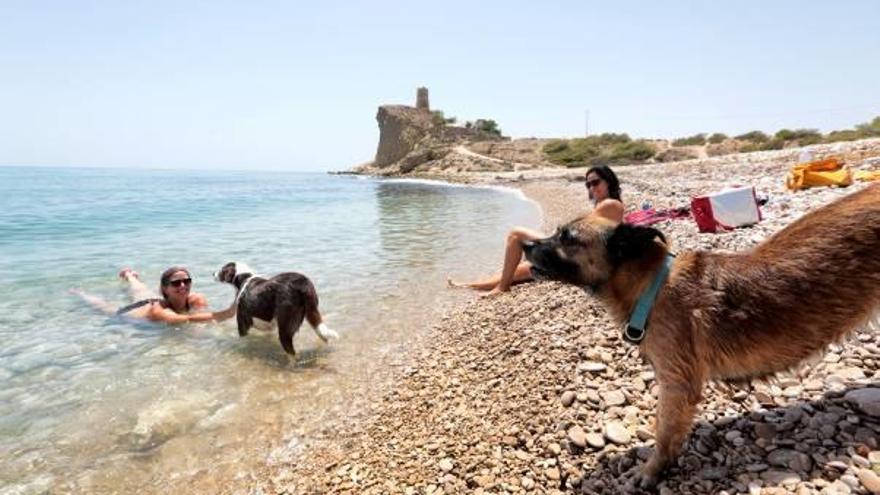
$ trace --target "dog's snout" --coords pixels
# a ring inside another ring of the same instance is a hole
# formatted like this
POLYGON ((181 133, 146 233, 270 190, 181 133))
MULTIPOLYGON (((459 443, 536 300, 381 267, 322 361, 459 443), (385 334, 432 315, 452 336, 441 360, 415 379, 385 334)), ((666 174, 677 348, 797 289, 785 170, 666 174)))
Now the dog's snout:
POLYGON ((537 244, 535 241, 531 240, 521 240, 521 245, 523 249, 526 253, 530 252, 537 244))

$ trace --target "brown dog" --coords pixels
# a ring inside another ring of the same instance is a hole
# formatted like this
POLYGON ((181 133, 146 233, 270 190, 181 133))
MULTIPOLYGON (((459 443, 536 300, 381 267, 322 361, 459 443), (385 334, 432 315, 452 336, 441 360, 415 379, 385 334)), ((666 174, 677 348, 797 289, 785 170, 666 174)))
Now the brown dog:
MULTIPOLYGON (((656 299, 639 349, 654 367, 660 391, 658 403, 656 449, 635 480, 643 489, 654 486, 666 465, 676 458, 690 429, 705 381, 711 379, 744 380, 788 370, 869 320, 880 307, 880 184, 876 184, 803 216, 752 250, 727 254, 697 251, 679 252, 656 299)), ((641 293, 651 284, 667 256, 664 236, 655 229, 616 223, 589 215, 569 223, 550 238, 522 244, 535 277, 552 279, 592 289, 619 322, 627 322, 641 293)))

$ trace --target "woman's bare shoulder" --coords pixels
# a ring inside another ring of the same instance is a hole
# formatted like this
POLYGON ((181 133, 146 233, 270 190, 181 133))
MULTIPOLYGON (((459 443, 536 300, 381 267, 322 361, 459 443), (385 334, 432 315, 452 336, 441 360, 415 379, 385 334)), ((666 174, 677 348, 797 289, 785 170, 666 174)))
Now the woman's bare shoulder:
POLYGON ((622 202, 615 199, 609 198, 601 201, 596 205, 593 211, 594 214, 611 220, 617 222, 622 222, 624 211, 624 206, 622 202))
POLYGON ((194 293, 189 296, 189 304, 191 308, 199 309, 208 307, 207 301, 206 297, 202 294, 198 293, 194 293))

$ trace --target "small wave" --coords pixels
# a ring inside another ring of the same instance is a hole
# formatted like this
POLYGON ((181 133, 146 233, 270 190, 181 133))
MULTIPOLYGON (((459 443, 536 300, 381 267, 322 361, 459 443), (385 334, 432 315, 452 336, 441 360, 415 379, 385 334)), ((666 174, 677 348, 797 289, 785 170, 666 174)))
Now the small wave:
POLYGON ((513 187, 495 184, 468 184, 448 182, 434 179, 414 178, 382 178, 378 181, 397 183, 420 184, 442 187, 472 189, 482 189, 493 190, 513 195, 523 200, 531 202, 538 205, 538 203, 525 195, 522 190, 513 187))

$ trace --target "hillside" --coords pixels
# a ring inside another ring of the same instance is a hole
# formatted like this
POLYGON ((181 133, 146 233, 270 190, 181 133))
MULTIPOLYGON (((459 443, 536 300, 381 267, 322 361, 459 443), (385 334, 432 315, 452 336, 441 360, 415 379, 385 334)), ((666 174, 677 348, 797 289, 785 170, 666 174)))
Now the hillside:
POLYGON ((778 151, 814 145, 828 145, 880 136, 880 117, 846 130, 832 131, 824 135, 813 129, 782 129, 770 135, 760 131, 752 131, 732 137, 719 133, 708 135, 704 133, 676 139, 634 139, 626 134, 607 133, 579 138, 526 138, 512 139, 503 136, 496 122, 490 119, 481 119, 458 126, 455 117, 447 118, 442 111, 429 109, 427 89, 419 88, 416 107, 404 105, 383 105, 379 107, 376 118, 381 133, 375 159, 352 169, 354 173, 385 176, 417 175, 434 177, 472 172, 514 172, 544 168, 575 168, 598 164, 622 165, 677 162, 743 153, 778 151))

